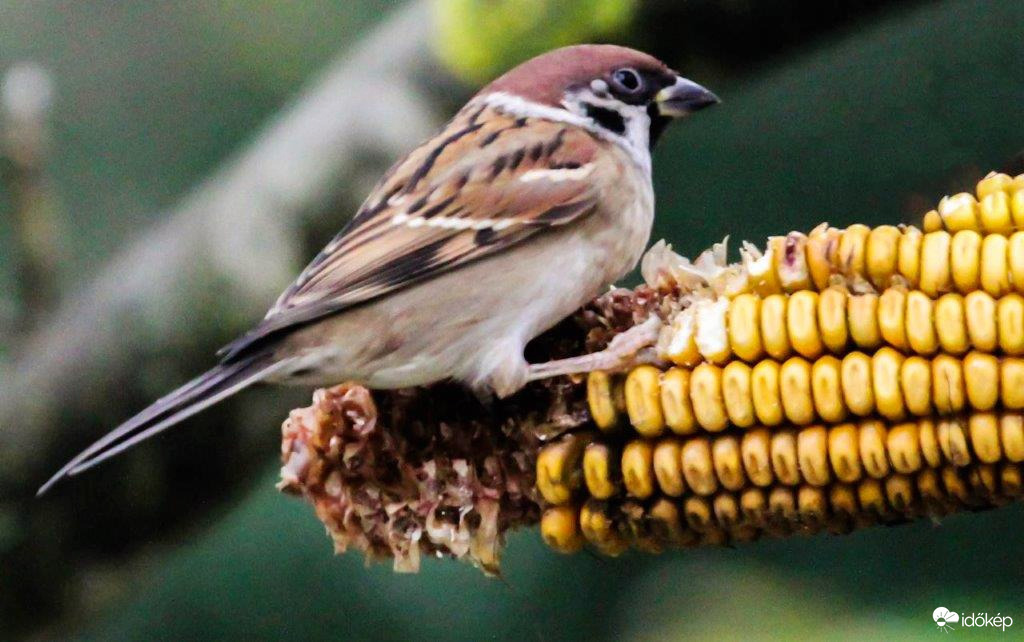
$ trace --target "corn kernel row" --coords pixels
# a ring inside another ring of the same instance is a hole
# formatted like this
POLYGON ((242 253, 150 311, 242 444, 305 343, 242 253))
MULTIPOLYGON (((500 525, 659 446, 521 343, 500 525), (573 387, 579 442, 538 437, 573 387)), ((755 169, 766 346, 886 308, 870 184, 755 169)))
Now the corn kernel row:
POLYGON ((588 499, 581 505, 563 505, 548 507, 541 516, 541 534, 550 547, 560 552, 576 552, 588 543, 603 554, 616 556, 631 547, 654 553, 670 548, 715 545, 754 540, 762 536, 779 537, 820 532, 843 533, 873 525, 897 523, 924 516, 941 516, 964 509, 976 510, 1001 505, 1024 496, 1024 482, 1019 464, 1005 462, 998 464, 973 464, 966 467, 947 466, 923 469, 913 474, 892 474, 882 479, 866 478, 854 483, 837 483, 823 488, 810 485, 749 487, 737 492, 721 491, 711 496, 691 496, 681 499, 659 496, 646 501, 588 499))
POLYGON ((631 440, 620 446, 593 439, 592 435, 572 434, 543 448, 537 458, 536 486, 545 502, 552 505, 567 504, 584 493, 601 501, 626 495, 642 500, 659 494, 676 498, 688 494, 708 496, 721 490, 738 491, 748 486, 799 485, 824 486, 833 482, 853 483, 867 477, 881 479, 894 473, 911 474, 924 468, 951 465, 961 467, 973 463, 1024 462, 1024 415, 1017 413, 976 412, 965 416, 939 419, 922 419, 893 425, 874 418, 854 423, 775 430, 760 428, 740 434, 631 440))
MULTIPOLYGON (((949 291, 968 293, 982 288, 996 296, 1011 290, 1024 291, 1024 232, 984 234, 969 228, 951 232, 941 229, 925 233, 913 226, 900 227, 885 225, 872 228, 861 223, 843 229, 820 226, 807 235, 797 232, 770 239, 767 254, 757 259, 751 259, 749 245, 744 252, 744 263, 747 273, 747 287, 758 294, 790 293, 806 290, 824 290, 834 283, 837 276, 849 284, 869 284, 878 291, 899 283, 916 288, 933 297, 949 291)), ((1024 188, 1019 194, 1024 207, 1024 188)))
POLYGON ((588 405, 596 425, 603 431, 613 431, 624 417, 641 436, 656 437, 668 430, 683 435, 700 431, 719 432, 730 426, 743 428, 789 424, 800 426, 818 422, 837 423, 852 417, 880 416, 896 422, 909 416, 948 415, 968 410, 1024 410, 1024 359, 973 351, 961 358, 942 353, 931 358, 916 355, 908 356, 886 346, 871 355, 854 351, 840 358, 828 355, 812 362, 797 356, 782 362, 765 359, 752 366, 739 360, 722 367, 706 362, 692 369, 670 368, 666 371, 647 365, 634 368, 626 377, 619 395, 614 378, 599 372, 588 376, 588 405))
MULTIPOLYGON (((659 356, 677 365, 690 366, 706 361, 722 365, 733 359, 754 362, 766 357, 782 360, 794 354, 813 360, 824 354, 844 354, 849 346, 871 351, 885 344, 901 351, 929 355, 940 351, 960 355, 971 349, 1015 355, 1024 354, 1024 295, 1005 292, 1005 288, 991 288, 1000 296, 978 289, 967 294, 947 293, 935 300, 921 291, 894 287, 875 293, 853 294, 843 287, 831 287, 822 291, 804 290, 787 295, 776 294, 763 297, 748 293, 712 302, 701 301, 677 314, 670 325, 666 326, 659 341, 659 356)), ((1024 286, 1024 262, 1017 282, 1024 286)))
POLYGON ((1015 229, 1024 229, 1024 174, 1013 178, 1001 173, 991 173, 978 183, 975 195, 963 193, 944 198, 936 209, 924 215, 922 225, 926 231, 944 229, 949 231, 970 230, 981 230, 1005 234, 1015 229))

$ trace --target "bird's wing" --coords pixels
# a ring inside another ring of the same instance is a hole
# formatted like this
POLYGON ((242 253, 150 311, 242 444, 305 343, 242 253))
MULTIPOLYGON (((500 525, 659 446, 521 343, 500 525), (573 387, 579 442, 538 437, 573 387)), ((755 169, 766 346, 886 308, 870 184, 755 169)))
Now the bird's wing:
POLYGON ((380 297, 506 249, 543 230, 569 223, 595 210, 599 196, 590 175, 602 170, 599 151, 603 143, 581 128, 533 118, 515 118, 468 106, 442 132, 393 166, 346 228, 315 258, 256 328, 226 347, 221 353, 226 362, 233 360, 264 339, 322 317, 380 297))

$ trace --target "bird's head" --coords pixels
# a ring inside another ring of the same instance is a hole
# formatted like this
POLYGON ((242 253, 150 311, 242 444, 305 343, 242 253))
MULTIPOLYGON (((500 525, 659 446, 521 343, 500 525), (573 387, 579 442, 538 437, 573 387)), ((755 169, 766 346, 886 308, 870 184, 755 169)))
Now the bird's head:
POLYGON ((637 145, 652 145, 670 121, 719 102, 718 97, 706 88, 683 77, 656 58, 639 51, 615 45, 577 45, 553 50, 525 62, 506 73, 481 90, 480 95, 502 93, 548 108, 563 109, 588 120, 597 128, 627 139, 637 145))

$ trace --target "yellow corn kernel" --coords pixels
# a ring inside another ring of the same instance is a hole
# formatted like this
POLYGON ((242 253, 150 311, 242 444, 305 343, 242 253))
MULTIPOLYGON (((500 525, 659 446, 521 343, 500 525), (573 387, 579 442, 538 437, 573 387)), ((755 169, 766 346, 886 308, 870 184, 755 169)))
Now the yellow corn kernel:
POLYGON ((873 228, 868 235, 866 249, 866 261, 867 273, 870 280, 878 289, 883 289, 889 286, 892 277, 897 271, 899 244, 902 234, 896 226, 884 225, 873 228))
POLYGON ((584 542, 577 518, 578 510, 571 506, 554 506, 546 509, 541 518, 540 529, 542 537, 546 544, 555 551, 567 554, 577 552, 582 549, 584 542))
POLYGON ((845 419, 847 412, 843 400, 842 390, 840 381, 842 364, 840 360, 832 356, 824 356, 813 363, 811 371, 811 384, 813 401, 817 415, 824 421, 830 423, 836 423, 845 419))
MULTIPOLYGON (((1016 232, 1009 237, 1008 241, 1007 258, 1010 280, 1017 292, 1024 293, 1024 232, 1016 232)), ((1024 189, 1017 193, 1020 195, 1021 207, 1022 223, 1024 223, 1024 189)))
POLYGON ((889 460, 894 470, 899 473, 905 474, 916 473, 922 466, 922 456, 919 435, 919 422, 910 422, 895 425, 888 430, 886 446, 889 460))
POLYGON ((712 445, 712 459, 716 475, 720 483, 726 490, 735 491, 739 490, 745 485, 746 481, 743 470, 740 442, 735 436, 724 436, 716 439, 712 445))
POLYGON ((811 366, 806 360, 798 357, 792 357, 782 364, 779 375, 779 383, 782 406, 788 421, 798 426, 810 423, 815 419, 811 387, 811 366))
POLYGON ((672 438, 667 438, 659 441, 654 448, 653 455, 653 467, 658 486, 664 494, 673 497, 680 497, 686 489, 682 468, 681 451, 681 444, 679 440, 672 438))
POLYGON ((971 446, 975 455, 980 462, 990 464, 999 461, 1003 456, 1000 445, 999 419, 995 413, 989 412, 971 413, 968 422, 968 430, 971 446))
POLYGON ((823 527, 827 513, 827 501, 825 491, 812 485, 802 485, 797 491, 797 504, 802 531, 812 533, 817 532, 823 527))
POLYGON ((776 361, 764 360, 756 364, 752 370, 751 379, 751 385, 754 409, 760 423, 770 426, 779 425, 784 419, 780 383, 780 366, 776 361))
POLYGON ((697 541, 695 534, 682 526, 680 512, 675 503, 667 499, 663 498, 654 502, 647 513, 647 517, 654 535, 663 544, 674 547, 693 546, 697 541))
POLYGON ((714 472, 710 442, 707 438, 700 437, 688 439, 681 448, 681 460, 684 477, 689 488, 698 495, 710 495, 718 489, 718 481, 714 472))
POLYGON ((748 427, 754 424, 755 418, 751 385, 751 367, 742 361, 733 361, 723 369, 722 380, 722 394, 729 421, 733 425, 740 427, 748 427))
POLYGON ((970 461, 970 453, 968 448, 967 439, 964 428, 959 419, 947 418, 936 422, 936 430, 940 447, 945 458, 949 462, 958 467, 966 466, 970 461))
POLYGON ((942 218, 945 229, 954 232, 962 230, 975 230, 980 229, 977 214, 977 202, 972 194, 966 193, 960 193, 955 195, 946 197, 941 200, 937 208, 938 212, 942 218))
POLYGON ((927 212, 922 216, 921 227, 926 233, 942 230, 943 226, 942 218, 939 214, 938 211, 934 209, 927 212))
POLYGON ((1003 173, 991 172, 978 182, 976 189, 976 193, 978 200, 982 201, 992 194, 1004 193, 1009 192, 1013 183, 1013 178, 1003 173))
POLYGON ((872 230, 867 226, 862 224, 855 224, 846 228, 839 239, 838 260, 843 273, 852 276, 866 274, 866 248, 868 236, 872 230))
POLYGON ((885 491, 887 501, 890 507, 899 513, 905 514, 912 514, 912 507, 915 500, 913 485, 909 477, 897 474, 889 477, 885 481, 885 491))
POLYGON ((926 234, 923 239, 921 249, 921 262, 918 288, 930 297, 935 297, 950 290, 952 280, 950 255, 951 235, 943 230, 926 234))
MULTIPOLYGON (((746 475, 752 484, 763 487, 771 484, 774 480, 772 472, 772 465, 770 452, 771 442, 771 435, 767 429, 759 428, 743 434, 741 445, 741 456, 746 475)), ((1024 441, 1021 446, 1024 448, 1024 441)))
POLYGON ((964 359, 962 365, 967 398, 971 407, 978 410, 989 410, 995 407, 999 399, 999 363, 997 358, 993 355, 976 352, 971 352, 964 359))
POLYGON ((1024 354, 1024 297, 1014 293, 1001 297, 997 303, 997 326, 1000 350, 1009 355, 1019 355, 1024 354))
POLYGON ((960 294, 950 293, 942 296, 935 303, 935 325, 940 347, 943 351, 956 355, 964 354, 970 347, 966 326, 964 300, 960 294))
POLYGON ((871 374, 872 370, 872 359, 862 352, 853 352, 845 356, 842 361, 840 378, 845 403, 850 412, 859 416, 866 416, 872 414, 875 409, 875 401, 871 374))
POLYGON ((1006 464, 1001 468, 1000 485, 1003 493, 1006 497, 1018 499, 1024 494, 1024 477, 1019 466, 1012 464, 1006 464))
POLYGON ((661 392, 660 396, 663 415, 666 424, 675 434, 689 434, 696 431, 697 426, 690 399, 690 385, 691 373, 689 369, 671 368, 663 374, 660 388, 661 392))
POLYGON ((587 381, 587 395, 588 405, 592 418, 599 429, 606 432, 615 428, 618 422, 618 414, 613 396, 613 389, 612 378, 608 373, 601 371, 590 372, 587 381))
POLYGON ((906 301, 906 318, 905 322, 907 342, 912 350, 919 354, 933 354, 938 348, 938 340, 935 328, 934 317, 934 301, 919 291, 912 291, 907 294, 906 301))
POLYGON ((714 514, 714 519, 718 526, 728 531, 731 531, 741 526, 742 517, 739 505, 734 496, 729 493, 720 493, 714 497, 712 504, 712 510, 714 514))
POLYGON ((882 339, 879 327, 877 314, 879 299, 877 294, 871 293, 850 296, 847 301, 847 320, 849 335, 856 346, 863 349, 875 349, 880 345, 882 339))
POLYGON ((949 259, 953 282, 959 292, 965 293, 977 290, 980 282, 982 236, 976 230, 961 230, 952 237, 949 259))
POLYGON ((890 470, 886 449, 887 431, 884 423, 877 420, 866 420, 860 424, 859 439, 859 448, 862 466, 867 474, 873 478, 880 479, 888 475, 890 470))
POLYGON ((764 352, 761 339, 760 314, 761 298, 753 294, 745 293, 733 298, 730 302, 728 318, 728 335, 732 350, 737 357, 748 362, 752 362, 761 358, 764 352))
POLYGON ((979 217, 983 228, 989 232, 1007 236, 1015 231, 1010 208, 1010 197, 1006 191, 999 190, 979 197, 981 199, 979 205, 979 217))
POLYGON ((927 465, 933 468, 939 466, 942 462, 942 456, 941 449, 939 445, 937 427, 933 420, 927 419, 923 419, 918 422, 918 438, 922 456, 927 465))
POLYGON ((848 293, 843 288, 831 287, 822 291, 819 295, 817 321, 821 339, 827 349, 836 354, 840 354, 845 351, 849 338, 849 333, 847 323, 847 305, 848 293))
POLYGON ((862 475, 862 470, 859 453, 859 432, 856 425, 849 423, 835 425, 829 430, 827 449, 832 468, 837 478, 843 482, 851 482, 859 480, 862 475))
POLYGON ((787 485, 797 485, 800 481, 800 475, 795 432, 788 430, 782 430, 771 434, 770 455, 774 476, 779 483, 787 485))
POLYGON ((905 279, 909 287, 917 287, 920 279, 921 259, 921 253, 924 236, 921 231, 914 227, 908 227, 904 229, 899 242, 898 269, 899 274, 905 279))
POLYGON ((744 522, 756 528, 761 528, 765 525, 767 516, 767 498, 762 490, 758 488, 748 488, 741 493, 739 501, 740 509, 744 522))
POLYGON ((982 291, 974 291, 964 297, 965 317, 969 340, 974 349, 984 352, 994 352, 998 342, 998 336, 996 324, 996 304, 994 298, 982 291))
POLYGON ((858 503, 860 504, 862 511, 869 513, 878 518, 887 519, 890 517, 890 510, 886 501, 883 487, 878 480, 869 478, 861 481, 858 485, 858 503))
POLYGON ((579 517, 580 529, 587 540, 604 555, 616 556, 628 549, 628 543, 618 531, 609 513, 609 509, 607 503, 589 499, 581 508, 579 517))
POLYGON ((774 294, 766 297, 762 300, 760 314, 761 338, 764 349, 768 355, 777 360, 783 360, 790 354, 791 348, 787 327, 786 317, 787 307, 787 298, 779 294, 774 294))
POLYGON ((824 224, 814 229, 809 235, 805 249, 805 254, 809 272, 815 288, 820 291, 827 288, 833 273, 833 266, 836 262, 841 231, 824 224))
POLYGON ((696 310, 691 306, 680 311, 673 319, 671 325, 662 330, 663 335, 669 338, 665 341, 659 340, 659 345, 663 347, 663 356, 675 364, 685 366, 692 366, 700 362, 701 355, 696 342, 697 329, 696 310))
POLYGON ((905 411, 902 393, 899 382, 899 375, 904 359, 903 355, 890 347, 883 347, 876 352, 872 359, 872 380, 876 409, 879 414, 891 420, 898 420, 903 418, 905 411))
POLYGON ((704 533, 715 527, 712 524, 712 508, 710 502, 704 497, 689 497, 684 501, 683 510, 686 522, 690 528, 700 533, 704 533))
POLYGON ((688 497, 683 504, 683 515, 685 516, 687 525, 694 530, 701 533, 706 532, 714 528, 712 517, 712 507, 707 498, 697 497, 688 497))
POLYGON ((797 448, 799 465, 804 481, 813 486, 822 486, 828 483, 830 479, 830 472, 828 460, 828 432, 824 426, 813 426, 800 431, 797 437, 797 448))
POLYGON ((627 411, 630 422, 639 433, 645 436, 652 437, 660 435, 664 431, 665 423, 662 411, 661 396, 661 371, 653 366, 640 366, 633 369, 626 378, 625 391, 627 411))
POLYGON ((829 504, 834 522, 832 532, 839 534, 848 532, 855 527, 853 522, 864 517, 860 510, 855 489, 847 484, 835 484, 829 488, 829 504))
POLYGON ((939 354, 932 361, 932 393, 933 403, 937 411, 942 414, 950 414, 960 412, 966 406, 966 398, 961 361, 948 355, 939 354))
POLYGON ((571 433, 543 447, 538 454, 536 465, 536 487, 547 503, 556 505, 567 504, 576 490, 581 484, 580 464, 584 449, 591 440, 591 435, 584 433, 571 433))
POLYGON ((900 288, 890 288, 883 292, 878 301, 878 326, 884 342, 898 350, 905 350, 907 346, 905 317, 906 301, 906 293, 900 288))
POLYGON ((931 398, 932 382, 931 384, 932 369, 930 361, 920 356, 912 356, 905 359, 902 364, 900 374, 900 384, 904 402, 909 413, 918 416, 925 416, 932 412, 931 398))
POLYGON ((629 495, 642 499, 651 496, 655 489, 655 481, 653 472, 653 448, 650 442, 643 440, 633 440, 626 444, 622 451, 621 464, 622 478, 626 490, 629 495))
POLYGON ((1000 399, 1005 409, 1016 410, 1024 409, 1024 359, 1008 357, 1001 360, 999 376, 1000 392, 1000 399))
POLYGON ((824 347, 818 328, 817 318, 819 293, 809 290, 802 290, 789 295, 786 314, 787 330, 792 348, 799 354, 809 359, 817 358, 823 351, 824 347))
POLYGON ((697 423, 706 430, 715 432, 723 430, 728 424, 728 417, 724 404, 722 393, 722 368, 708 363, 703 363, 696 367, 691 374, 690 389, 690 398, 697 423))
POLYGON ((798 520, 797 502, 791 489, 784 487, 776 487, 771 490, 768 499, 768 511, 770 516, 770 520, 777 524, 784 525, 788 528, 798 520))
POLYGON ((1024 461, 1024 416, 1016 413, 1004 413, 1000 418, 1000 443, 1002 450, 1009 461, 1016 463, 1024 461))
POLYGON ((1007 237, 997 234, 991 234, 984 237, 981 254, 980 279, 981 288, 993 297, 1000 297, 1011 291, 1008 261, 1008 253, 1009 243, 1007 237))
POLYGON ((616 481, 618 477, 618 459, 608 445, 600 442, 592 442, 585 447, 583 458, 583 464, 584 480, 590 495, 598 499, 607 499, 613 497, 619 490, 616 481))

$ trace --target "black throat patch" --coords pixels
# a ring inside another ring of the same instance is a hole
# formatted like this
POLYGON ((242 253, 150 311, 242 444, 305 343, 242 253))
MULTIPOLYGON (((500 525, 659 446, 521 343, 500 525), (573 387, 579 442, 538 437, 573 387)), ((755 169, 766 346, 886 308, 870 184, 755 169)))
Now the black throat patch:
POLYGON ((622 115, 614 110, 597 106, 590 103, 583 103, 587 116, 593 120, 603 128, 622 136, 626 128, 624 119, 622 115))

